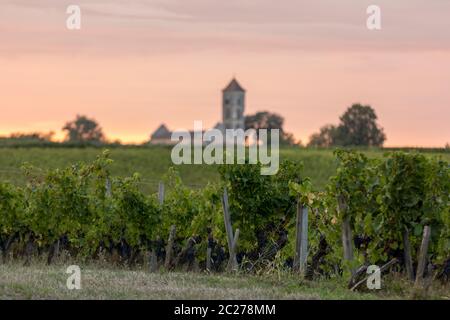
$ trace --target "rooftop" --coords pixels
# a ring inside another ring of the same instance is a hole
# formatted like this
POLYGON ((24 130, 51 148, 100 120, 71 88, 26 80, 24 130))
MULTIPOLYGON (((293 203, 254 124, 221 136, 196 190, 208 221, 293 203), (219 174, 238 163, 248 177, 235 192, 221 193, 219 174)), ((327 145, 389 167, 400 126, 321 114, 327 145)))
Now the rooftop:
POLYGON ((225 89, 223 89, 224 92, 229 91, 235 91, 246 92, 234 77, 225 89))

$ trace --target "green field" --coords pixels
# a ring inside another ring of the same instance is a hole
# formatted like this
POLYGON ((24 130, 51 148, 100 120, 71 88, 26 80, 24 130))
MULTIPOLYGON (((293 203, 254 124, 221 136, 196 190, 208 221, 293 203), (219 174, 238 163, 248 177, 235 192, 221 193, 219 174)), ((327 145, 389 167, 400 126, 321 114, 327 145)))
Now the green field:
MULTIPOLYGON (((41 169, 52 168, 63 168, 79 161, 88 162, 94 160, 103 150, 99 148, 0 148, 0 181, 9 181, 22 186, 27 181, 21 167, 24 163, 29 163, 41 169)), ((111 157, 114 161, 111 167, 112 174, 118 176, 129 176, 136 172, 140 173, 142 180, 142 189, 147 192, 155 192, 159 181, 173 164, 170 158, 171 149, 168 147, 155 146, 151 147, 124 147, 111 149, 111 157)), ((304 175, 311 178, 316 189, 323 189, 330 176, 334 175, 337 164, 332 150, 322 150, 298 148, 281 148, 280 153, 280 160, 287 159, 304 162, 304 175)), ((203 186, 210 182, 216 181, 220 178, 215 165, 181 165, 176 167, 179 171, 184 183, 195 188, 203 186)), ((426 154, 442 156, 445 160, 450 161, 450 155, 449 151, 431 152, 426 154)), ((385 151, 379 150, 365 151, 369 157, 381 157, 385 151)))

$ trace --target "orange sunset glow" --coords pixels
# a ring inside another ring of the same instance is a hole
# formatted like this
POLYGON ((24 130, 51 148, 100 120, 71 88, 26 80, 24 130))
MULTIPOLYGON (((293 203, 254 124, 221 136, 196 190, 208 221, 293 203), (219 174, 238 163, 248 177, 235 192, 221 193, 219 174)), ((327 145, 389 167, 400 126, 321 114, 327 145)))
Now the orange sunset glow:
POLYGON ((207 0, 149 0, 121 1, 1 0, 0 8, 0 136, 16 132, 55 131, 57 140, 64 138, 60 128, 79 113, 95 118, 101 125, 108 138, 130 143, 142 143, 163 122, 171 129, 193 128, 194 120, 202 120, 205 126, 213 127, 221 118, 221 91, 234 75, 247 91, 246 114, 266 110, 280 114, 285 118, 285 129, 304 142, 324 125, 338 122, 341 114, 353 103, 369 104, 376 110, 379 122, 387 134, 386 146, 444 147, 450 140, 450 1, 440 0, 342 0, 288 1, 248 0, 215 1, 207 0), (382 30, 371 31, 366 28, 366 7, 376 2, 382 9, 382 30), (68 4, 78 4, 82 12, 82 30, 67 30, 66 25, 68 4))

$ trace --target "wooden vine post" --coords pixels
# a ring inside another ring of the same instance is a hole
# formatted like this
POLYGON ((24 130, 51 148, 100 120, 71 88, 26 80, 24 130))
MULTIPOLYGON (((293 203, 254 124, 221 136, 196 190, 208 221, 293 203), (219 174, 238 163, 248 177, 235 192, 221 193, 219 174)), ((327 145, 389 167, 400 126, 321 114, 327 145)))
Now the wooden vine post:
POLYGON ((149 262, 150 272, 156 272, 158 268, 157 259, 157 257, 155 249, 152 249, 150 252, 150 257, 149 262))
POLYGON ((159 182, 158 191, 158 196, 159 204, 162 205, 163 205, 164 201, 165 193, 165 187, 163 182, 159 182))
POLYGON ((423 275, 424 273, 427 260, 427 256, 430 238, 431 234, 431 230, 430 226, 425 226, 424 228, 422 241, 419 253, 418 263, 415 281, 415 286, 420 286, 422 283, 423 279, 423 275))
POLYGON ((175 238, 176 232, 176 226, 174 225, 172 225, 170 229, 170 232, 167 247, 166 249, 165 266, 166 269, 170 269, 171 265, 172 258, 173 254, 173 246, 175 238))
POLYGON ((209 273, 211 271, 212 255, 212 248, 214 245, 214 240, 212 232, 212 230, 209 230, 208 235, 207 249, 206 258, 206 269, 209 273))
POLYGON ((403 233, 404 256, 406 270, 410 281, 414 281, 414 274, 412 258, 411 252, 411 248, 409 238, 409 233, 406 227, 403 233))
POLYGON ((301 275, 305 275, 307 266, 308 244, 308 211, 307 207, 303 206, 300 199, 297 204, 296 232, 296 241, 294 263, 294 270, 299 272, 301 275))
MULTIPOLYGON (((350 265, 352 265, 353 260, 353 239, 350 221, 350 217, 348 215, 348 207, 344 200, 342 196, 339 196, 338 200, 339 212, 343 218, 342 225, 342 239, 344 254, 344 261, 350 265)), ((355 271, 353 265, 350 270, 353 277, 355 271)))
MULTIPOLYGON (((156 272, 158 269, 158 261, 156 252, 156 248, 151 248, 149 254, 149 266, 150 272, 156 272)), ((164 202, 164 184, 163 182, 159 182, 158 191, 158 200, 160 205, 162 206, 164 202)), ((167 260, 167 255, 166 257, 166 262, 167 260)), ((170 266, 170 262, 169 260, 169 264, 170 266)))
POLYGON ((111 197, 112 193, 111 181, 109 177, 107 179, 106 177, 105 188, 105 193, 106 197, 111 197))
MULTIPOLYGON (((228 195, 225 187, 223 196, 222 201, 224 216, 224 222, 227 235, 227 239, 230 257, 229 261, 228 266, 230 270, 237 270, 238 266, 235 250, 236 245, 233 243, 235 239, 237 244, 238 237, 233 235, 230 213, 229 208, 228 195)), ((236 234, 239 236, 239 233, 236 234)))
POLYGON ((232 246, 232 250, 230 253, 230 257, 234 257, 234 259, 229 259, 228 264, 228 270, 231 271, 237 271, 238 269, 238 265, 236 257, 236 249, 240 231, 239 229, 236 229, 236 231, 234 235, 232 246))
POLYGON ((208 245, 207 249, 206 264, 206 269, 208 272, 211 271, 211 262, 212 256, 211 258, 212 252, 211 246, 210 248, 208 245))

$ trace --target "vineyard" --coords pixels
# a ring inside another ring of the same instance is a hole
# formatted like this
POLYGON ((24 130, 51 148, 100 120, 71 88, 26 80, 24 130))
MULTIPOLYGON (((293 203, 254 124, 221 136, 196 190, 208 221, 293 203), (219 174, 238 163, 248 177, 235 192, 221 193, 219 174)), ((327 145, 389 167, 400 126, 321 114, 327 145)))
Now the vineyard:
POLYGON ((225 165, 217 168, 220 179, 197 189, 184 185, 176 168, 169 169, 159 185, 159 190, 151 195, 140 188, 141 178, 138 173, 126 178, 111 175, 112 160, 106 151, 90 163, 77 163, 62 169, 41 169, 25 164, 22 169, 26 183, 22 186, 0 181, 0 246, 3 261, 23 261, 27 266, 34 257, 45 257, 48 264, 63 255, 73 260, 86 261, 105 260, 110 264, 128 266, 148 264, 151 271, 164 270, 259 273, 274 269, 297 273, 310 280, 345 276, 349 281, 349 287, 356 290, 369 265, 386 266, 382 271, 399 273, 411 281, 419 283, 433 280, 447 282, 450 272, 450 168, 448 162, 439 158, 416 153, 392 152, 374 159, 359 152, 336 151, 337 170, 324 186, 319 188, 305 174, 302 162, 284 159, 276 176, 260 176, 260 165, 225 165))

